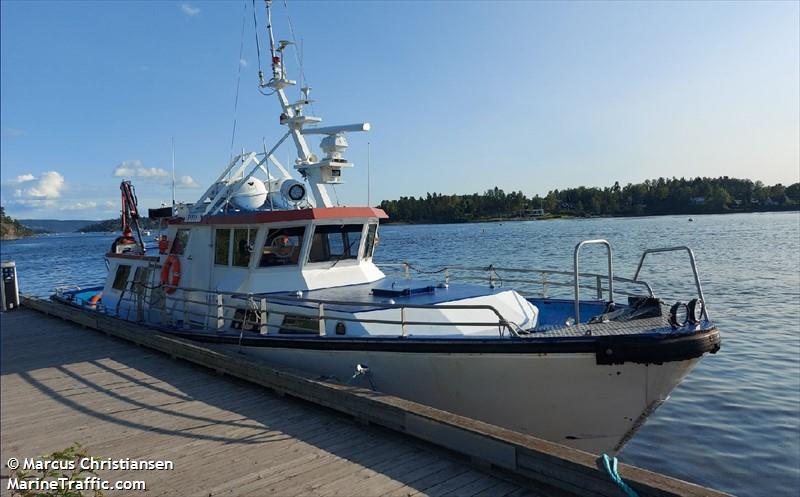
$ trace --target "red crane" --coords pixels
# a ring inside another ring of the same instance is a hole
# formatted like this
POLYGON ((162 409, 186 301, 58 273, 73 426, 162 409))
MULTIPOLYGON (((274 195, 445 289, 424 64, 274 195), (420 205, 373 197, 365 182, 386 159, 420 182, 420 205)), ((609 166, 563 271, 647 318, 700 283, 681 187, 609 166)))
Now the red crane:
MULTIPOLYGON (((133 185, 130 181, 125 180, 120 183, 121 197, 121 213, 122 235, 115 240, 112 246, 112 252, 116 254, 118 246, 128 246, 135 245, 137 242, 132 233, 132 226, 136 231, 136 235, 141 252, 144 253, 145 250, 140 228, 139 221, 138 202, 133 185)), ((135 247, 130 247, 130 249, 135 249, 135 247)))

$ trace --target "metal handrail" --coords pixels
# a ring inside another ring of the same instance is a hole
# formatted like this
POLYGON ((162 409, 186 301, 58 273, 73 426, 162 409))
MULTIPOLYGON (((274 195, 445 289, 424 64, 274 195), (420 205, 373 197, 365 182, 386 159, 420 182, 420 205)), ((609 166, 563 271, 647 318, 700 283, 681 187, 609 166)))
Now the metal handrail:
MULTIPOLYGON (((359 306, 399 309, 436 309, 434 310, 450 309, 489 310, 498 317, 499 325, 507 327, 512 331, 521 331, 516 324, 505 319, 499 311, 494 306, 483 304, 438 304, 434 305, 426 304, 398 304, 390 302, 372 302, 344 301, 324 299, 317 299, 301 297, 293 297, 273 296, 266 299, 274 301, 294 302, 299 301, 326 305, 359 306)), ((414 324, 427 325, 425 324, 453 325, 453 322, 410 322, 406 321, 405 324, 414 324)), ((479 324, 483 326, 487 326, 484 322, 479 324)))
MULTIPOLYGON (((325 307, 330 305, 337 306, 400 309, 400 320, 353 318, 336 315, 336 320, 380 324, 397 324, 401 326, 402 336, 407 336, 407 325, 439 326, 486 326, 499 325, 501 337, 505 328, 516 337, 525 332, 520 326, 505 319, 495 307, 490 305, 442 304, 397 304, 392 301, 370 302, 318 299, 292 295, 248 294, 188 287, 178 287, 180 294, 163 295, 162 312, 167 312, 167 302, 172 301, 169 311, 170 319, 174 320, 173 314, 181 303, 185 322, 192 316, 200 316, 206 319, 215 319, 219 328, 223 325, 224 309, 245 310, 242 322, 251 324, 246 311, 259 311, 258 303, 254 298, 259 298, 261 309, 265 311, 268 304, 290 305, 312 304, 318 308, 318 314, 314 316, 282 311, 283 315, 319 320, 319 333, 324 336, 325 307), (408 321, 406 317, 406 309, 467 309, 491 311, 497 318, 498 322, 408 321), (214 306, 217 310, 215 315, 191 309, 187 304, 214 306), (196 300, 185 294, 195 292, 213 296, 216 302, 196 300), (223 297, 246 301, 247 307, 224 302, 223 297)), ((704 296, 693 252, 686 246, 650 249, 643 252, 633 279, 613 276, 613 249, 608 241, 599 239, 583 241, 577 244, 574 251, 574 267, 572 272, 555 270, 499 267, 449 266, 433 271, 423 271, 406 262, 400 263, 380 263, 382 267, 402 267, 408 279, 412 270, 422 274, 443 274, 447 285, 452 270, 489 272, 489 285, 493 287, 499 278, 501 286, 504 279, 497 272, 505 272, 542 275, 541 281, 521 278, 506 278, 505 281, 543 285, 546 299, 548 285, 574 288, 575 323, 580 324, 580 289, 596 289, 598 299, 603 299, 603 292, 608 292, 609 301, 613 302, 615 281, 643 286, 651 298, 655 294, 648 283, 639 279, 645 258, 650 253, 684 250, 688 252, 699 298, 703 305, 703 316, 708 319, 704 296), (591 244, 606 245, 608 262, 608 275, 579 272, 579 257, 582 247, 591 244), (547 275, 572 276, 572 283, 548 280, 547 275), (595 278, 596 282, 593 286, 581 284, 581 278, 595 278), (606 288, 602 283, 603 278, 609 282, 606 288)), ((119 304, 126 300, 132 304, 138 316, 142 311, 140 304, 145 301, 153 305, 153 290, 162 289, 163 285, 148 286, 132 280, 122 294, 116 309, 119 315, 119 304), (137 285, 141 287, 138 291, 133 291, 137 285)), ((270 327, 259 318, 252 324, 258 324, 264 330, 270 327)), ((282 328, 308 332, 307 329, 281 325, 282 328)), ((626 295, 640 295, 622 291, 616 292, 626 295)), ((469 280, 477 277, 465 276, 469 280)))
MULTIPOLYGON (((329 305, 340 306, 400 309, 401 320, 336 316, 335 319, 342 321, 381 324, 396 324, 401 326, 402 336, 407 336, 407 326, 499 326, 501 337, 505 328, 515 337, 524 332, 519 325, 507 319, 492 305, 445 304, 439 305, 412 304, 399 304, 391 302, 363 302, 309 298, 300 296, 283 296, 263 294, 246 294, 224 291, 214 291, 189 287, 177 287, 182 291, 180 295, 164 295, 164 299, 173 301, 169 314, 181 311, 186 319, 190 316, 214 319, 222 319, 221 314, 225 308, 244 311, 259 310, 256 306, 256 297, 261 300, 262 306, 270 303, 280 305, 315 304, 319 310, 319 314, 314 316, 282 311, 285 316, 319 319, 320 325, 320 335, 324 335, 324 308, 329 305), (465 309, 490 311, 498 318, 498 322, 415 321, 405 319, 405 309, 465 309), (196 292, 215 296, 217 303, 213 304, 185 296, 185 292, 196 292), (217 315, 191 309, 185 304, 214 305, 217 309, 217 315), (222 296, 247 301, 250 307, 244 307, 223 303, 222 296), (176 309, 182 303, 183 310, 176 309)), ((152 303, 152 292, 163 287, 162 285, 150 286, 132 280, 126 286, 117 304, 117 315, 120 315, 120 303, 128 302, 137 314, 141 312, 136 301, 152 303), (140 291, 133 291, 138 287, 140 291)), ((281 325, 281 328, 291 329, 299 331, 310 331, 300 328, 281 325)), ((241 321, 247 321, 246 311, 241 321)), ((256 323, 267 327, 267 323, 256 323)), ((167 312, 166 305, 162 311, 167 312)))
POLYGON ((609 302, 613 303, 613 273, 612 250, 611 245, 607 240, 601 239, 586 240, 579 243, 575 246, 573 258, 574 266, 574 288, 575 300, 574 304, 575 322, 576 325, 580 324, 580 297, 579 274, 579 254, 582 247, 586 245, 597 244, 604 245, 607 249, 608 272, 609 290, 609 302))
POLYGON ((685 251, 688 253, 692 270, 698 296, 702 304, 702 309, 703 315, 706 320, 709 320, 706 303, 703 290, 700 281, 695 258, 693 251, 687 246, 676 246, 672 247, 669 247, 650 249, 645 250, 642 254, 633 278, 634 281, 638 280, 645 259, 648 254, 677 251, 685 251))
MULTIPOLYGON (((423 271, 416 268, 407 262, 391 262, 389 263, 375 263, 381 268, 403 268, 405 276, 409 278, 411 270, 430 275, 444 273, 449 276, 446 272, 455 270, 481 272, 491 271, 497 273, 523 273, 544 275, 553 275, 574 276, 574 271, 566 271, 537 268, 521 268, 490 266, 479 267, 475 266, 446 266, 432 271, 423 271)), ((548 280, 512 279, 503 277, 503 281, 560 286, 574 288, 574 282, 564 283, 548 280)), ((632 279, 614 275, 613 281, 621 283, 632 284, 644 287, 650 297, 655 296, 653 289, 646 281, 632 279)), ((595 273, 579 272, 580 278, 608 279, 608 275, 595 273)), ((606 291, 608 289, 594 285, 581 285, 582 288, 606 291)), ((476 276, 462 276, 462 278, 474 281, 482 280, 476 276)), ((622 292, 615 288, 613 293, 622 293, 628 295, 641 295, 628 292, 622 292)))

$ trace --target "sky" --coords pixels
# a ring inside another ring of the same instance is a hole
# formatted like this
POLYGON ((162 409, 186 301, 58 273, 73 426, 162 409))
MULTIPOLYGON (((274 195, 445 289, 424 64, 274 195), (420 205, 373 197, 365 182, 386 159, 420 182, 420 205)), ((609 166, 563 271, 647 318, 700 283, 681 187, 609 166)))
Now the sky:
MULTIPOLYGON (((370 121, 371 132, 349 134, 348 158, 355 164, 335 193, 342 205, 364 205, 382 200, 435 192, 454 194, 481 192, 495 186, 532 195, 580 185, 601 187, 661 177, 730 176, 788 185, 800 180, 800 2, 460 2, 327 2, 288 2, 289 19, 302 53, 304 73, 324 125, 370 121), (367 143, 371 150, 370 185, 367 189, 367 143)), ((118 215, 120 179, 133 180, 142 210, 170 201, 171 139, 175 141, 177 200, 193 202, 218 175, 228 162, 235 115, 234 151, 263 149, 282 137, 277 100, 257 92, 258 65, 251 2, 93 2, 1 0, 0 9, 0 197, 9 215, 21 218, 102 219, 118 215), (234 106, 239 75, 239 101, 234 106)), ((273 23, 277 39, 292 39, 284 1, 274 2, 273 23)), ((262 64, 268 73, 263 2, 256 0, 262 64)), ((276 155, 284 162, 293 150, 284 145, 276 155)), ((292 78, 300 79, 296 62, 288 66, 292 78)))

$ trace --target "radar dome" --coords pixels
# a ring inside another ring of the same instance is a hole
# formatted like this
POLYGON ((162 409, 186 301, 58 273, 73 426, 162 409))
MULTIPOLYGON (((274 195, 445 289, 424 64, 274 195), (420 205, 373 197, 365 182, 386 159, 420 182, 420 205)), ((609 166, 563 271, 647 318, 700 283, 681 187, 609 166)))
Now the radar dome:
POLYGON ((245 210, 253 210, 257 209, 263 205, 267 198, 267 190, 265 186, 262 182, 255 179, 250 179, 243 184, 231 198, 233 204, 240 209, 245 210))

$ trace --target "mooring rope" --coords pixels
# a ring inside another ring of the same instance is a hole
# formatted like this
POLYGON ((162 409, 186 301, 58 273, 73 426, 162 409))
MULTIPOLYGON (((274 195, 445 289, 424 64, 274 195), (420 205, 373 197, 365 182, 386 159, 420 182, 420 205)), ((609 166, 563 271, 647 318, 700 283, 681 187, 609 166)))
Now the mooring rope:
POLYGON ((610 457, 604 453, 600 458, 606 472, 612 480, 628 497, 639 497, 637 493, 629 486, 624 482, 618 471, 618 459, 615 457, 610 457))

